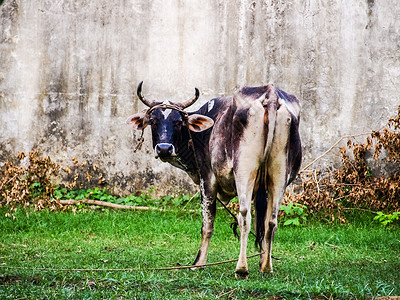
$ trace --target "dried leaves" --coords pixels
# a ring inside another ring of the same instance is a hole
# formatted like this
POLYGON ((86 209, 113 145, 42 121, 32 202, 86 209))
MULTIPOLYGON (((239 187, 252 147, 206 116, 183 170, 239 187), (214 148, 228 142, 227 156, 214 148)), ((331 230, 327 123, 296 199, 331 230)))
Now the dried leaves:
POLYGON ((374 148, 373 156, 377 162, 383 150, 385 150, 387 155, 387 161, 395 164, 400 171, 400 105, 396 117, 390 119, 387 125, 382 130, 372 133, 364 144, 359 144, 349 140, 346 146, 340 149, 342 164, 342 168, 323 176, 319 175, 317 171, 302 172, 301 176, 303 180, 301 193, 290 195, 290 202, 295 202, 306 205, 309 209, 309 213, 321 213, 333 221, 336 217, 341 221, 345 221, 343 215, 343 210, 350 208, 366 209, 376 211, 396 211, 400 209, 400 173, 395 171, 386 177, 378 176, 372 176, 371 167, 367 164, 366 155, 374 148))
MULTIPOLYGON (((49 157, 42 158, 38 155, 38 151, 29 152, 29 162, 27 166, 18 166, 8 160, 0 170, 0 206, 6 206, 10 207, 11 212, 15 211, 20 204, 25 207, 32 206, 37 210, 48 208, 52 210, 56 210, 61 208, 60 203, 52 197, 55 187, 51 179, 58 175, 60 170, 60 166, 52 161, 49 157)), ((25 157, 25 153, 18 153, 18 159, 22 161, 25 157)))
POLYGON ((99 183, 105 181, 102 173, 98 169, 97 165, 89 166, 85 163, 79 163, 75 157, 73 161, 74 166, 70 168, 61 166, 50 159, 50 157, 41 157, 38 151, 33 151, 29 153, 29 159, 25 161, 26 155, 22 152, 18 154, 17 159, 21 162, 19 164, 7 161, 4 166, 0 168, 0 206, 8 206, 12 214, 19 206, 28 207, 32 207, 36 210, 47 208, 51 210, 62 210, 66 208, 54 196, 54 192, 56 188, 56 181, 61 182, 59 176, 61 175, 69 181, 65 184, 68 189, 72 189, 82 187, 83 183, 90 183, 92 179, 99 183))

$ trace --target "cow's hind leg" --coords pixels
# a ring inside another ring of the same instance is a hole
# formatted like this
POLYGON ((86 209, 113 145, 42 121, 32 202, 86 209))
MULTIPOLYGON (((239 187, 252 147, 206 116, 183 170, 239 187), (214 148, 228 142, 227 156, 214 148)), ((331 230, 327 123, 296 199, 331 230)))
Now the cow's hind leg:
POLYGON ((196 258, 193 265, 203 265, 207 263, 207 257, 209 244, 214 231, 214 223, 216 212, 216 200, 212 193, 211 189, 205 181, 201 180, 202 213, 203 217, 203 222, 201 230, 201 244, 196 258))
POLYGON ((262 248, 263 253, 260 259, 260 272, 273 272, 271 252, 272 252, 272 246, 277 228, 278 226, 277 221, 277 217, 279 209, 279 204, 282 198, 281 194, 276 188, 276 192, 268 193, 268 199, 269 199, 268 203, 267 214, 265 222, 265 236, 264 240, 262 244, 262 248))
POLYGON ((239 213, 238 217, 240 232, 240 253, 235 272, 236 278, 241 279, 248 279, 248 274, 247 251, 248 237, 251 227, 251 203, 254 185, 255 183, 256 171, 254 170, 250 172, 248 170, 244 170, 241 172, 236 172, 235 177, 239 201, 239 213))
POLYGON ((267 184, 268 196, 267 211, 265 221, 265 243, 263 243, 264 253, 261 257, 260 262, 260 272, 272 272, 273 270, 271 256, 272 245, 278 225, 277 220, 279 209, 287 184, 288 173, 287 170, 287 151, 288 147, 289 131, 291 120, 290 115, 286 108, 283 104, 277 112, 277 119, 274 138, 270 154, 267 160, 267 176, 266 180, 267 184))
POLYGON ((251 223, 251 194, 249 197, 247 193, 243 193, 239 195, 239 201, 240 209, 238 219, 240 231, 240 250, 239 259, 236 267, 235 274, 236 278, 241 279, 248 279, 247 251, 248 235, 250 231, 251 223))

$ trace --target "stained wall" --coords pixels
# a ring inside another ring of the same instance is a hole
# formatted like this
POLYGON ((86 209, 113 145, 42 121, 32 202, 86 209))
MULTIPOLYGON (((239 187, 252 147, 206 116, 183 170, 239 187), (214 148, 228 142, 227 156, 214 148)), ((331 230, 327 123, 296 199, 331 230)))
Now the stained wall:
MULTIPOLYGON (((331 0, 327 1, 261 0, 254 1, 140 0, 105 0, 93 1, 71 0, 5 0, 0 7, 0 165, 12 154, 37 149, 61 164, 70 165, 73 157, 98 169, 115 191, 127 194, 156 185, 161 193, 172 191, 194 189, 185 173, 153 159, 149 131, 145 135, 146 142, 140 152, 132 153, 139 135, 126 126, 125 121, 128 116, 144 108, 135 95, 137 84, 143 79, 146 98, 179 101, 192 97, 195 86, 201 90, 201 96, 197 106, 216 96, 231 94, 242 85, 259 85, 274 82, 285 91, 295 94, 303 103, 301 131, 304 148, 304 165, 325 151, 342 136, 379 129, 396 110, 400 102, 400 6, 391 1, 358 0, 350 1, 331 0)), ((338 154, 330 154, 321 159, 316 166, 324 168, 338 165, 338 154)))

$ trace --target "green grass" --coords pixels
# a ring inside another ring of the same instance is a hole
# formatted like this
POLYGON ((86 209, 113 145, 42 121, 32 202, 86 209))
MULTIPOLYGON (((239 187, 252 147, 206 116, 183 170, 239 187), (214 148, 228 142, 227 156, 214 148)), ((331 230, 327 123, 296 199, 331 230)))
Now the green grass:
MULTIPOLYGON (((398 227, 385 227, 361 217, 353 224, 320 224, 312 221, 301 227, 280 226, 275 239, 273 255, 283 259, 274 262, 275 273, 271 274, 259 274, 258 269, 258 258, 249 259, 249 280, 239 281, 234 278, 235 263, 213 266, 200 270, 155 271, 148 268, 191 264, 196 256, 200 240, 201 214, 180 211, 121 211, 102 209, 52 213, 17 211, 15 219, 4 217, 6 211, 0 208, 0 299, 134 299, 167 299, 208 298, 239 299, 276 297, 305 299, 312 298, 359 299, 390 295, 400 295, 400 232, 398 227), (105 269, 102 271, 89 271, 39 270, 35 268, 64 268, 105 269), (133 271, 106 271, 115 268, 133 268, 133 271), (29 269, 9 268, 4 267, 26 267, 29 269)), ((214 236, 210 245, 209 262, 214 262, 237 258, 239 250, 239 242, 233 237, 229 224, 231 220, 225 211, 218 210, 214 236)), ((251 237, 248 254, 256 254, 251 237)))

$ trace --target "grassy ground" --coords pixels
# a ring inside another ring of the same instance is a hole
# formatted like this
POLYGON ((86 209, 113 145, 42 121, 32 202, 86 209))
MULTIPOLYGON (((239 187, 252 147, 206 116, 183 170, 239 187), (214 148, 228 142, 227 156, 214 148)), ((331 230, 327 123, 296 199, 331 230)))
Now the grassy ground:
MULTIPOLYGON (((200 241, 201 214, 176 211, 163 212, 151 211, 80 210, 76 213, 17 212, 16 219, 4 218, 5 210, 0 210, 0 298, 21 299, 69 298, 78 299, 123 299, 127 298, 154 299, 220 298, 225 299, 274 298, 313 298, 358 299, 400 294, 400 233, 398 227, 387 228, 363 218, 350 224, 339 225, 312 223, 301 228, 280 226, 274 244, 273 255, 283 259, 274 262, 275 272, 271 274, 259 274, 258 269, 258 258, 249 259, 249 280, 237 281, 234 276, 235 263, 214 266, 199 270, 156 271, 149 268, 190 264, 195 257, 200 241), (100 271, 40 270, 36 268, 66 268, 105 269, 100 271), (134 268, 134 271, 106 271, 115 268, 134 268)), ((209 262, 213 262, 237 258, 240 243, 232 236, 229 224, 231 220, 224 211, 218 211, 215 232, 210 248, 209 262)), ((248 253, 253 254, 258 252, 250 245, 248 253)))

